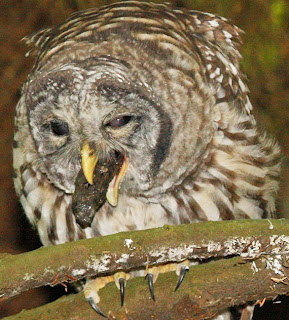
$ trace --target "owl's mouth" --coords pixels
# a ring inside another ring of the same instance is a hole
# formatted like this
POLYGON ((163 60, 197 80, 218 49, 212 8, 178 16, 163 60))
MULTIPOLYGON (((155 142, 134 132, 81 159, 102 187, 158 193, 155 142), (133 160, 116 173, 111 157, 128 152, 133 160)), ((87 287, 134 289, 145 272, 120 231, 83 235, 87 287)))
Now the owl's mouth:
POLYGON ((76 219, 76 222, 83 228, 90 227, 96 213, 103 205, 107 201, 113 206, 117 206, 118 196, 118 192, 120 183, 125 174, 128 162, 125 156, 118 152, 114 152, 113 154, 106 158, 99 157, 99 153, 90 147, 88 143, 84 143, 81 153, 82 161, 82 167, 77 176, 75 184, 75 190, 72 199, 72 209, 76 219))

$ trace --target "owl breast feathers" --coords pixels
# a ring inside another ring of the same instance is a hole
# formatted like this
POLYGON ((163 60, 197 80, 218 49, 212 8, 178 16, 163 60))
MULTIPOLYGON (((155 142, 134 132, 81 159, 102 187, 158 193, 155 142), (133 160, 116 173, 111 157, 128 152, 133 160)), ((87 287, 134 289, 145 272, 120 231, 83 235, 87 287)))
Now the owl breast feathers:
POLYGON ((274 213, 280 166, 278 145, 257 132, 248 97, 248 90, 239 67, 240 55, 236 48, 240 30, 222 17, 194 11, 174 10, 165 5, 145 2, 125 1, 99 9, 91 9, 76 13, 62 24, 39 32, 25 40, 35 46, 32 52, 37 55, 36 63, 25 84, 17 108, 14 159, 16 189, 28 218, 37 228, 44 245, 54 244, 127 230, 145 229, 170 224, 192 223, 198 221, 269 217, 274 213))

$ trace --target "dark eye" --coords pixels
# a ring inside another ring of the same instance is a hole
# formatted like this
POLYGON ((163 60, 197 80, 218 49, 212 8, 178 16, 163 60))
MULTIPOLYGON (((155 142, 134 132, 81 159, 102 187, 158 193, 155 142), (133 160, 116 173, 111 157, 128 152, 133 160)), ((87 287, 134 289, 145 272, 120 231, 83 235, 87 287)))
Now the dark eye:
POLYGON ((118 128, 123 126, 130 122, 130 121, 132 118, 132 116, 122 116, 118 117, 112 120, 105 125, 113 128, 118 128))
POLYGON ((66 122, 56 121, 51 121, 50 124, 51 130, 55 135, 60 136, 68 135, 69 133, 69 127, 67 123, 66 122))

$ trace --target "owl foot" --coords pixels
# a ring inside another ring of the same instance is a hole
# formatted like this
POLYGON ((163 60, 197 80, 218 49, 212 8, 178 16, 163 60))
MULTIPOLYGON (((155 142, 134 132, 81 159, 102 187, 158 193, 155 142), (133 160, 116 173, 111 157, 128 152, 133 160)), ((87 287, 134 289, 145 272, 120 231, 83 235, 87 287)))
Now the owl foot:
POLYGON ((126 280, 130 279, 130 275, 126 273, 122 272, 117 272, 112 276, 100 277, 93 280, 88 281, 84 289, 84 294, 86 299, 91 306, 97 313, 103 317, 107 318, 99 308, 97 305, 99 303, 100 299, 99 294, 98 296, 98 291, 106 285, 106 284, 114 281, 116 285, 120 291, 121 301, 121 306, 123 306, 124 302, 125 290, 126 280))
MULTIPOLYGON (((120 294, 121 306, 124 305, 126 281, 132 276, 128 273, 122 272, 118 272, 113 275, 104 277, 99 277, 93 280, 88 281, 84 289, 84 294, 86 299, 91 306, 97 313, 103 317, 107 318, 99 308, 97 305, 101 299, 100 298, 97 292, 107 284, 111 282, 115 282, 116 286, 120 290, 120 294)), ((145 278, 147 279, 150 293, 152 300, 156 302, 154 291, 154 285, 160 273, 165 273, 175 271, 179 278, 176 286, 174 291, 177 291, 183 281, 185 276, 189 269, 190 262, 186 260, 180 263, 170 263, 165 265, 152 267, 148 268, 146 274, 145 278)), ((141 272, 143 276, 145 274, 141 272)))
POLYGON ((84 288, 84 294, 86 299, 90 305, 97 313, 103 317, 107 318, 99 308, 97 305, 99 303, 100 299, 99 294, 98 296, 98 291, 106 285, 106 284, 114 281, 114 276, 107 276, 105 277, 100 277, 93 280, 89 280, 86 284, 84 288))
POLYGON ((151 298, 155 301, 154 288, 154 283, 156 282, 157 278, 160 273, 166 273, 172 271, 176 271, 176 273, 179 277, 176 287, 174 291, 177 291, 184 279, 185 275, 189 270, 189 266, 190 264, 188 260, 186 260, 180 263, 171 263, 166 265, 155 267, 149 268, 146 276, 148 280, 148 284, 150 293, 151 294, 151 298))

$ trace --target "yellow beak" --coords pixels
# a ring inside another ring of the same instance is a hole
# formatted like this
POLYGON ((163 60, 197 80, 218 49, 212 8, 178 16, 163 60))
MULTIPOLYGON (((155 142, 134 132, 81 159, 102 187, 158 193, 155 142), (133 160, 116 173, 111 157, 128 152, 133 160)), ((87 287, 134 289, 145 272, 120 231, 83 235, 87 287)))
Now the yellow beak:
POLYGON ((99 152, 92 149, 91 148, 87 142, 85 142, 83 146, 81 151, 82 165, 83 172, 85 177, 89 184, 93 185, 93 178, 94 170, 98 161, 99 153, 99 152))
POLYGON ((118 196, 119 186, 121 181, 125 174, 128 164, 127 160, 125 159, 122 166, 120 171, 118 175, 116 175, 109 185, 106 195, 107 200, 112 206, 116 206, 118 202, 118 196))
MULTIPOLYGON (((83 145, 81 152, 82 164, 82 169, 85 177, 88 183, 92 185, 94 184, 93 179, 95 169, 99 159, 99 152, 92 149, 86 141, 83 145)), ((108 189, 106 195, 107 200, 112 206, 116 206, 118 201, 118 194, 120 183, 125 174, 128 164, 126 158, 123 163, 119 173, 115 175, 115 176, 109 184, 108 189)))

